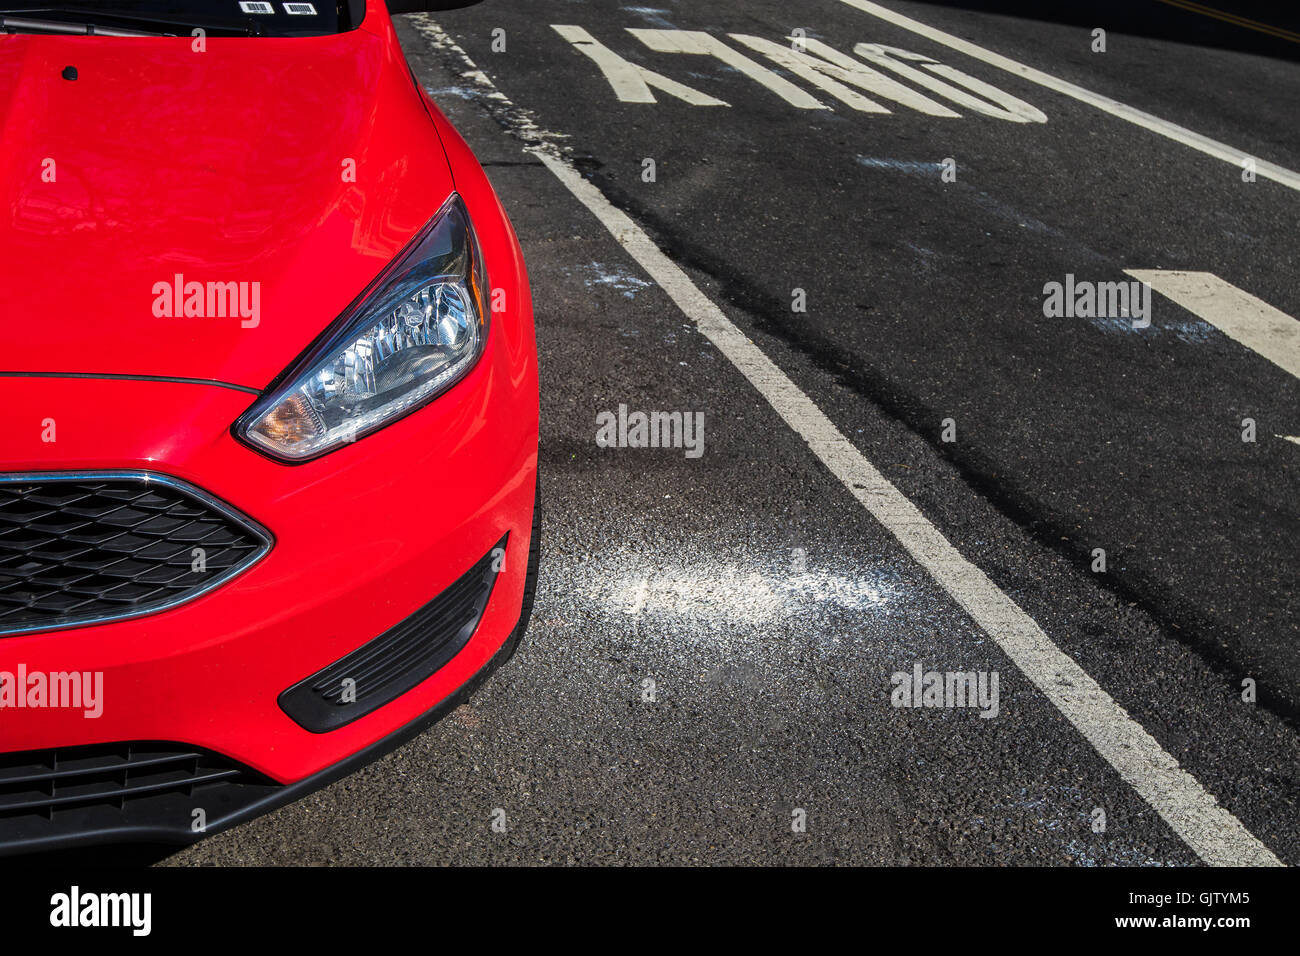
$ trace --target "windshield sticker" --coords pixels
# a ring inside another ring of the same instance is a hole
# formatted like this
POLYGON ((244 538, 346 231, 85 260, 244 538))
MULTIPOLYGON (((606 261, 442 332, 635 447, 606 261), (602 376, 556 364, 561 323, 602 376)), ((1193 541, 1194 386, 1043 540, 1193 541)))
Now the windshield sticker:
POLYGON ((246 14, 265 15, 273 15, 275 11, 272 3, 268 2, 249 2, 249 0, 240 0, 239 5, 242 12, 246 14))
POLYGON ((313 4, 305 2, 289 2, 281 4, 288 15, 308 15, 315 16, 317 12, 313 4))

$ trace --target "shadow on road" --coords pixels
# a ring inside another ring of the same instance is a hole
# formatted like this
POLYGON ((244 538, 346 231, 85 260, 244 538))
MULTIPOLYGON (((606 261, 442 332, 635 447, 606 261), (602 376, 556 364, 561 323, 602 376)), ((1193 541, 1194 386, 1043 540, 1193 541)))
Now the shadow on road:
POLYGON ((1205 3, 1187 0, 1099 0, 1085 4, 1046 3, 1041 0, 921 0, 935 6, 973 10, 1045 22, 1073 25, 1090 30, 1099 27, 1111 33, 1154 38, 1180 43, 1246 52, 1284 60, 1300 61, 1300 4, 1280 4, 1255 0, 1211 0, 1205 3))

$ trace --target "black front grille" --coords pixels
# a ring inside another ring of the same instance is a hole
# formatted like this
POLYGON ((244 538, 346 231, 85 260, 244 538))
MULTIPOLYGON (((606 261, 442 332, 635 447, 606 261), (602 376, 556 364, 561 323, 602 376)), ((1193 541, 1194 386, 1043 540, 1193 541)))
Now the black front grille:
POLYGON ((305 729, 319 734, 349 723, 406 693, 450 661, 470 640, 487 605, 505 554, 508 536, 438 596, 385 633, 283 692, 278 699, 282 709, 305 729))
POLYGON ((168 608, 212 589, 255 563, 271 547, 268 533, 217 500, 177 479, 144 473, 95 475, 0 475, 0 634, 64 627, 140 615, 168 608))
POLYGON ((212 752, 169 742, 126 742, 0 754, 0 856, 79 843, 129 839, 175 843, 193 841, 206 830, 221 828, 251 806, 281 796, 284 788, 244 766, 212 752))

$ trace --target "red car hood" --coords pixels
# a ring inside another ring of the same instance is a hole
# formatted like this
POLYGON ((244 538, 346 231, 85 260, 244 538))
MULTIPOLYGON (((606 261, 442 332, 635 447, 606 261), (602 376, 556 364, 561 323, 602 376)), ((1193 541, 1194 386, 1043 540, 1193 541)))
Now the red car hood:
POLYGON ((361 30, 314 38, 208 38, 203 53, 191 49, 192 39, 0 35, 0 371, 123 374, 208 379, 261 389, 330 323, 437 210, 453 187, 446 157, 390 29, 383 36, 361 30), (76 80, 62 78, 67 66, 76 67, 76 80))

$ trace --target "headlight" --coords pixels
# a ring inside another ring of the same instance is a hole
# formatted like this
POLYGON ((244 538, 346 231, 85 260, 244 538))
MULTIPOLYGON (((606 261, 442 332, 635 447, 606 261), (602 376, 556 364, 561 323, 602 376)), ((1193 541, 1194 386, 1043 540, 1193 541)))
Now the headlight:
POLYGON ((454 194, 433 219, 285 376, 284 383, 256 403, 234 426, 238 437, 275 457, 294 462, 311 459, 383 427, 437 397, 465 376, 483 353, 488 329, 487 284, 475 235, 460 197, 454 194))

